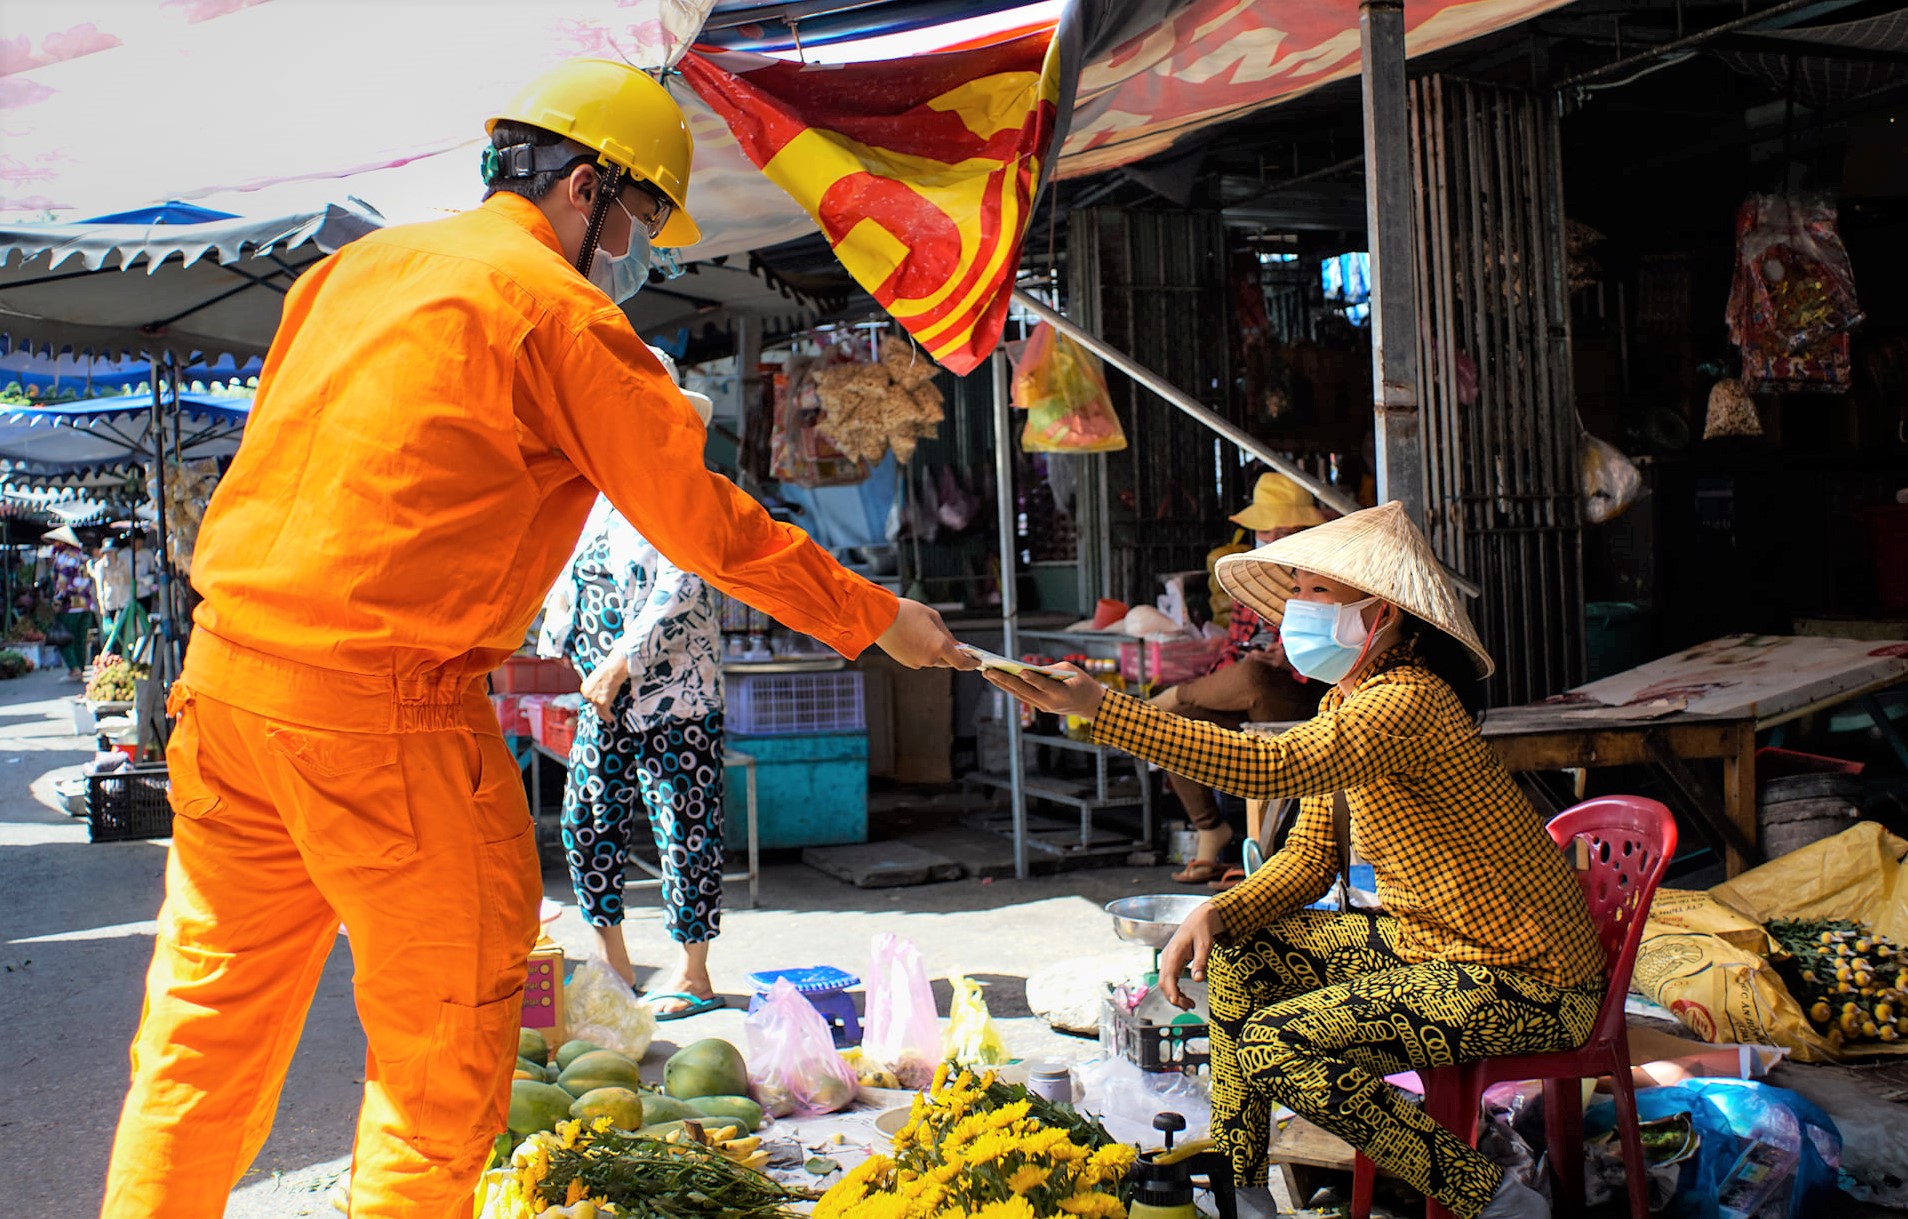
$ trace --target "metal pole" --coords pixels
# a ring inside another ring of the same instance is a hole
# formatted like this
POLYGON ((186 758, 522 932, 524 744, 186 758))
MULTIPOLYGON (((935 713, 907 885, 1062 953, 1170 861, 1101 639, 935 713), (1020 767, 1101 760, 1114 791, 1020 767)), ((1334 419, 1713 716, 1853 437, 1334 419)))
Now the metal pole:
POLYGON ((1378 496, 1380 502, 1399 501, 1422 528, 1426 523, 1423 457, 1421 445, 1411 238, 1411 186, 1403 0, 1365 0, 1360 6, 1361 54, 1373 370, 1378 496))
POLYGON ((1015 290, 1014 301, 1054 327, 1178 409, 1306 489, 1321 502, 1342 513, 1357 512, 1361 505, 1338 489, 1313 477, 1309 472, 1268 448, 1264 443, 1201 404, 1137 361, 1071 322, 1064 316, 1023 291, 1015 290))
MULTIPOLYGON (((998 521, 1000 540, 1000 588, 1003 642, 1002 653, 1011 658, 1019 657, 1017 621, 1018 550, 1015 505, 1013 444, 1009 424, 1009 370, 1005 348, 996 348, 991 359, 998 521)), ((1018 880, 1029 878, 1025 779, 1019 707, 1012 699, 1006 699, 1015 876, 1018 880)))
POLYGON ((161 359, 151 358, 152 411, 151 420, 154 469, 155 521, 159 540, 155 566, 156 588, 156 607, 159 613, 151 667, 154 680, 158 682, 163 696, 175 674, 171 665, 171 648, 174 624, 170 571, 166 501, 165 436, 160 369, 161 359))

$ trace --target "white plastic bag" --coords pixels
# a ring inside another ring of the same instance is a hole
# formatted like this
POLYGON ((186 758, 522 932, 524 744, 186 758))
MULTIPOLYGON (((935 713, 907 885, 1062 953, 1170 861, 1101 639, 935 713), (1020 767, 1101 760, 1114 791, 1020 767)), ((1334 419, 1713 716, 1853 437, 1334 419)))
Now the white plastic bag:
POLYGON ((642 1060, 656 1034, 656 1021, 651 1007, 633 994, 630 988, 604 962, 588 958, 577 965, 566 982, 564 992, 567 1037, 587 1041, 619 1053, 633 1061, 642 1060))
POLYGON ((1642 477, 1635 465, 1616 447, 1586 432, 1582 438, 1581 473, 1584 515, 1591 523, 1603 523, 1621 514, 1635 501, 1641 489, 1642 477))
POLYGON ((1118 1058, 1106 1058, 1079 1068, 1079 1079, 1083 1094, 1075 1108, 1096 1116, 1116 1140, 1144 1148, 1160 1146, 1163 1138, 1151 1125, 1156 1114, 1169 1111, 1180 1114, 1188 1123, 1180 1141, 1202 1137, 1211 1125, 1210 1102, 1198 1078, 1171 1072, 1147 1073, 1134 1063, 1118 1058))
POLYGON ((870 965, 865 977, 867 1007, 862 1051, 868 1066, 891 1072, 905 1089, 924 1090, 929 1087, 941 1056, 942 1040, 933 992, 918 947, 908 939, 884 931, 873 936, 870 965))
POLYGON ((777 979, 761 1007, 747 1016, 745 1027, 750 1083, 755 1098, 769 1116, 822 1115, 844 1108, 854 1100, 858 1077, 836 1051, 826 1020, 787 979, 777 979))

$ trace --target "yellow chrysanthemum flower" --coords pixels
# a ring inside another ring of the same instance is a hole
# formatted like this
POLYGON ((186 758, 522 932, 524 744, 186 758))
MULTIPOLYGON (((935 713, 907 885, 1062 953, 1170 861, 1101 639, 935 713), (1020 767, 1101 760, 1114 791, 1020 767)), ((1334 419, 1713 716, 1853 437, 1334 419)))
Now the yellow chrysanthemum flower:
POLYGON ((1126 1213, 1125 1208, 1114 1194, 1095 1192, 1078 1193, 1057 1203, 1058 1208, 1064 1213, 1087 1219, 1123 1219, 1126 1213))
POLYGON ((1026 1194, 1045 1185, 1054 1172, 1052 1168, 1036 1164, 1024 1164, 1007 1177, 1007 1187, 1017 1196, 1026 1194))

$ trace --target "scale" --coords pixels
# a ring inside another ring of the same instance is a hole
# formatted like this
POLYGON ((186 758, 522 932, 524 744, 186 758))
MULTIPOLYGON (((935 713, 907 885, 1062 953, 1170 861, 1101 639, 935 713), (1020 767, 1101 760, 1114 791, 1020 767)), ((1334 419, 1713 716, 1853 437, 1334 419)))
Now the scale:
MULTIPOLYGON (((1127 897, 1110 902, 1104 908, 1113 919, 1115 933, 1124 941, 1145 945, 1153 949, 1153 968, 1148 977, 1148 985, 1156 990, 1161 952, 1188 916, 1208 899, 1190 894, 1162 894, 1127 897)), ((1206 1021, 1199 1013, 1206 999, 1204 982, 1181 981, 1181 990, 1196 1003, 1193 1011, 1159 1010, 1160 1023, 1205 1025, 1206 1021)), ((1166 1003, 1162 995, 1158 1002, 1166 1003)))

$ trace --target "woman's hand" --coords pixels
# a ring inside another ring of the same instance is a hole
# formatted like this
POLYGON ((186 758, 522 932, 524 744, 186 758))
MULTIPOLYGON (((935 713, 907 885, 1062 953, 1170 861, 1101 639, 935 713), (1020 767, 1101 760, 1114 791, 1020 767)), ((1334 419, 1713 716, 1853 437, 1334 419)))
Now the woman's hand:
POLYGON ((1074 665, 1064 664, 1056 667, 1066 672, 1065 678, 1053 678, 1034 672, 1011 674, 995 669, 985 669, 982 676, 991 683, 1038 710, 1090 720, 1096 716, 1106 691, 1105 686, 1074 665))
POLYGON ((589 675, 582 685, 581 693, 604 722, 612 721, 612 704, 628 682, 630 670, 628 657, 619 650, 612 648, 611 652, 589 675))
POLYGON ((1158 972, 1160 989, 1169 1001, 1183 1010, 1191 1010, 1195 1002, 1182 992, 1179 985, 1180 974, 1190 965, 1191 980, 1204 982, 1208 959, 1216 937, 1224 931, 1223 919, 1209 900, 1196 908, 1183 922, 1161 953, 1158 972))

